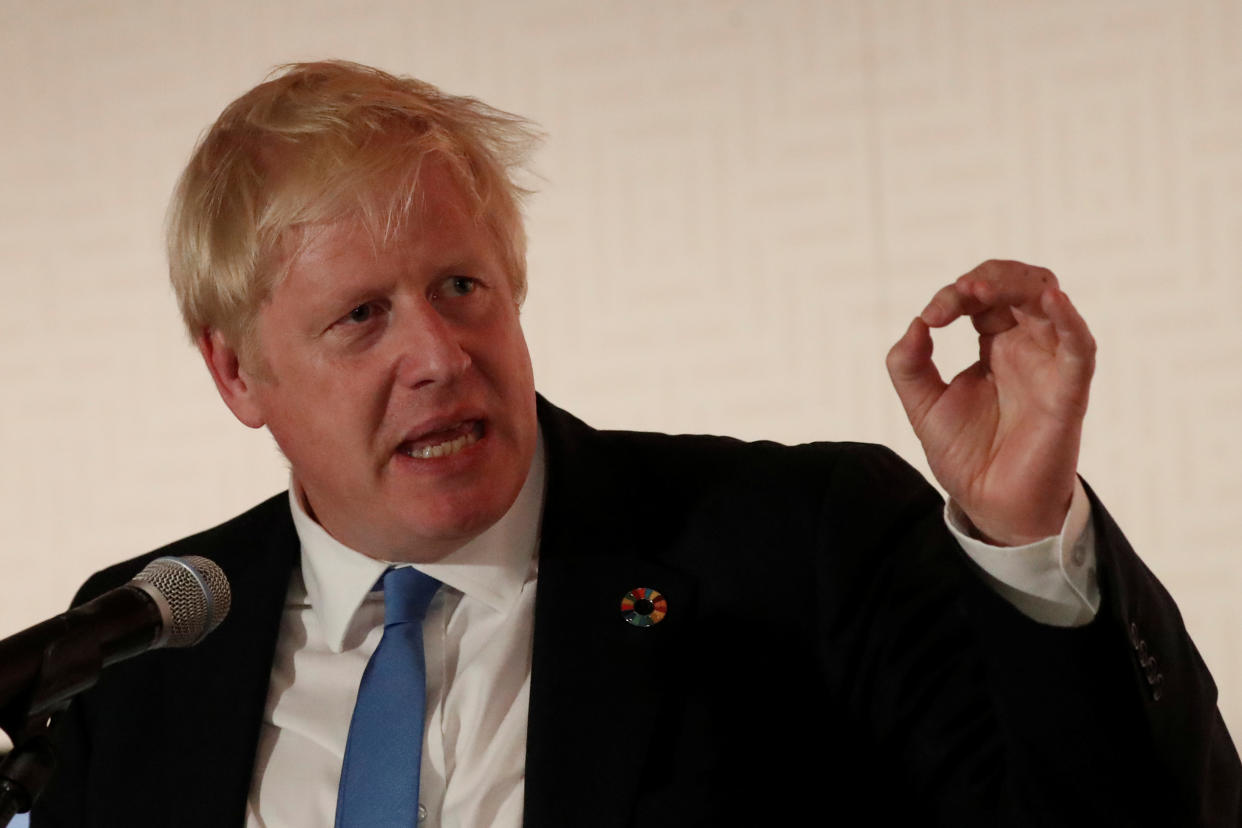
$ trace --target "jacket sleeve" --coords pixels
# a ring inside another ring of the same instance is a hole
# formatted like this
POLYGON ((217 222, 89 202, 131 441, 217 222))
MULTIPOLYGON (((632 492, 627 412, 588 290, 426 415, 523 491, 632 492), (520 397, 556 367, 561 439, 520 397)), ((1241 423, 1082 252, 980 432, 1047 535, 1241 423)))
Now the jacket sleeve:
POLYGON ((842 697, 886 760, 898 790, 908 791, 915 807, 945 825, 1125 825, 1238 826, 1242 768, 1216 708, 1216 688, 1187 634, 1173 602, 1135 555, 1094 495, 1103 606, 1094 621, 1080 628, 1049 627, 1029 619, 994 593, 942 525, 939 497, 911 468, 883 449, 843 467, 825 499, 820 577, 824 594, 820 657, 835 697, 842 697))

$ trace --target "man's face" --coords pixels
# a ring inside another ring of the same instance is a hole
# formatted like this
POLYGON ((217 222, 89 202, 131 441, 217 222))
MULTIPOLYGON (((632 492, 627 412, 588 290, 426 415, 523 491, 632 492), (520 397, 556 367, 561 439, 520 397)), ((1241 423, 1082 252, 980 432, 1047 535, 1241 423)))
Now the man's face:
POLYGON ((243 393, 230 406, 248 425, 266 424, 292 466, 294 478, 317 522, 342 543, 369 556, 391 560, 433 560, 487 528, 508 510, 525 480, 536 444, 535 395, 530 361, 509 281, 488 231, 471 219, 470 207, 450 174, 438 164, 428 164, 420 179, 420 205, 393 241, 379 247, 359 222, 351 219, 313 228, 258 317, 257 354, 265 370, 238 372, 243 393))

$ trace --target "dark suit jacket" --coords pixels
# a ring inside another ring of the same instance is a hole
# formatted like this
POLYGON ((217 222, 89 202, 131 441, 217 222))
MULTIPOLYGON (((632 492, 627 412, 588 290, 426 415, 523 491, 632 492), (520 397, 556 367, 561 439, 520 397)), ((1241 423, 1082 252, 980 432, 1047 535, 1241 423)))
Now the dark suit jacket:
MULTIPOLYGON (((1215 705, 1216 689, 1170 600, 1093 497, 1104 605, 1095 622, 1078 629, 1055 629, 1027 620, 987 588, 942 525, 940 498, 916 473, 885 448, 845 443, 789 447, 724 439, 597 431, 540 400, 549 471, 539 561, 526 774, 527 826, 621 826, 852 824, 859 809, 873 823, 972 825, 1239 825, 1242 768, 1215 705), (647 629, 624 622, 619 599, 636 586, 655 587, 668 598, 667 617, 647 629)), ((219 562, 233 586, 233 610, 221 627, 196 648, 155 652, 108 669, 57 725, 62 769, 36 809, 34 825, 227 826, 242 823, 280 616, 298 542, 283 494, 220 526, 92 576, 77 597, 80 602, 124 582, 155 555, 204 555, 219 562)))

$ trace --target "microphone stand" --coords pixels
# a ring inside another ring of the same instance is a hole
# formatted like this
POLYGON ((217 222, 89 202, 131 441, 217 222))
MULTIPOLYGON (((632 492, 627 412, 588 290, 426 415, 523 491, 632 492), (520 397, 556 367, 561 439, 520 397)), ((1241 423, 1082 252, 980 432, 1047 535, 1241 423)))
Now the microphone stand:
POLYGON ((56 762, 49 735, 54 715, 66 709, 73 696, 93 685, 104 665, 102 653, 97 636, 91 635, 85 625, 67 625, 66 635, 44 647, 37 676, 31 687, 0 709, 0 725, 12 738, 14 749, 0 760, 0 828, 5 828, 15 814, 28 812, 55 771, 56 762))

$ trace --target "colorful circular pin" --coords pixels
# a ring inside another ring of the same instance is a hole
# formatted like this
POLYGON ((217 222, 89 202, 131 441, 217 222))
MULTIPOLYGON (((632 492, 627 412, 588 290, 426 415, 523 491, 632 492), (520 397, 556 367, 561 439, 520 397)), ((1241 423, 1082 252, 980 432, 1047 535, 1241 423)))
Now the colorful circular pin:
POLYGON ((648 587, 638 587, 628 592, 622 597, 620 606, 623 616, 628 623, 637 627, 649 627, 661 621, 667 613, 667 601, 661 593, 648 587))

